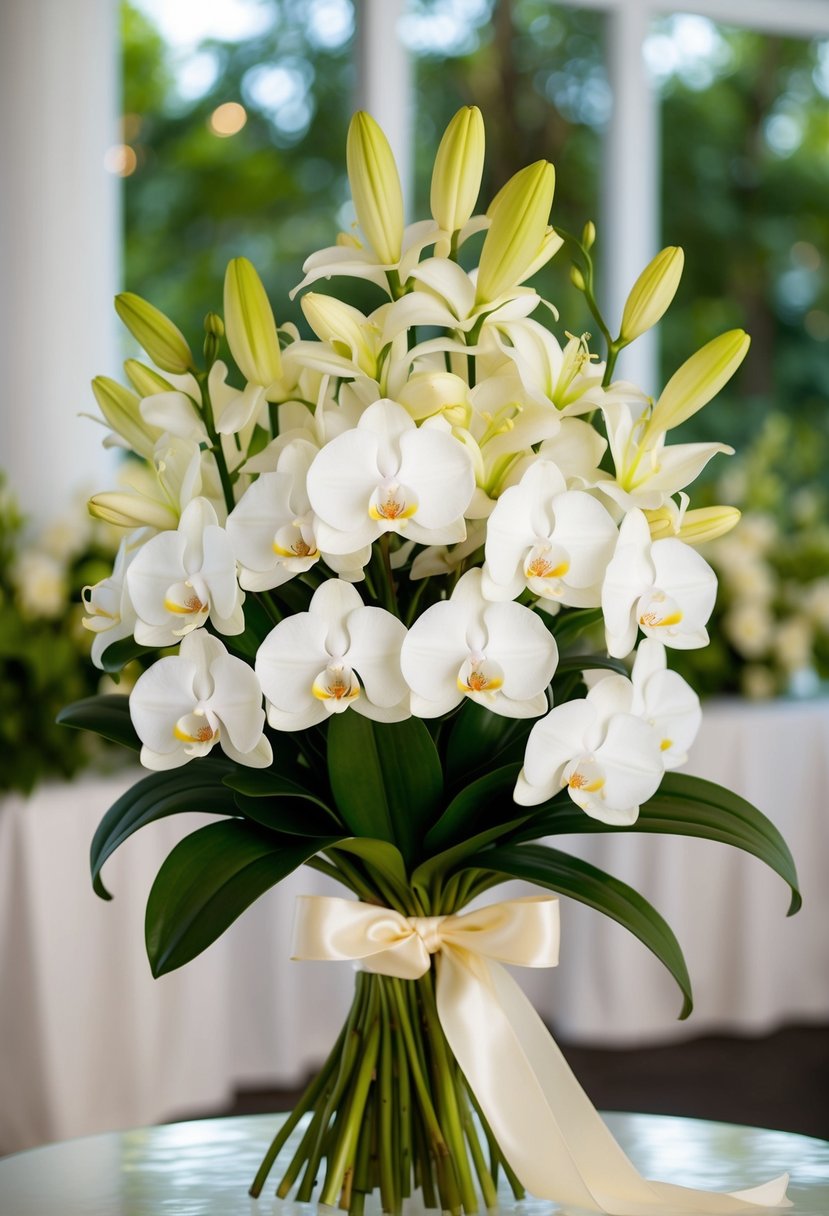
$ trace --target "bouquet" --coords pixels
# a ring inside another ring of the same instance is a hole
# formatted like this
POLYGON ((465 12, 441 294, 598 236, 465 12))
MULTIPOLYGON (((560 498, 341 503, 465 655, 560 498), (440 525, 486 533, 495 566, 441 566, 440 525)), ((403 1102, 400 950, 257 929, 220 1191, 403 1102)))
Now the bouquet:
POLYGON ((85 592, 96 663, 111 671, 134 655, 163 650, 126 696, 97 697, 67 708, 63 720, 134 747, 150 773, 108 811, 92 843, 93 884, 103 898, 102 864, 133 831, 168 814, 199 809, 217 818, 179 842, 162 866, 148 898, 145 938, 154 975, 172 971, 208 947, 261 893, 304 864, 337 880, 349 897, 300 899, 295 926, 295 957, 359 961, 354 1006, 330 1057, 276 1137, 250 1190, 256 1195, 290 1133, 301 1125, 300 1145, 282 1169, 277 1194, 319 1200, 358 1215, 375 1188, 391 1214, 417 1189, 427 1206, 454 1213, 495 1206, 499 1171, 512 1187, 599 1212, 737 1211, 784 1201, 785 1179, 733 1196, 712 1196, 643 1180, 612 1139, 502 962, 551 967, 558 957, 558 892, 587 903, 633 931, 671 970, 690 1012, 690 983, 680 949, 665 921, 631 888, 548 842, 559 833, 627 830, 706 836, 754 852, 797 889, 792 858, 772 824, 730 791, 677 773, 701 720, 697 695, 666 663, 666 648, 704 647, 717 580, 694 545, 728 529, 738 514, 727 506, 690 510, 684 488, 723 445, 668 443, 669 433, 710 400, 741 364, 749 342, 742 330, 721 335, 688 359, 656 399, 612 376, 619 351, 658 321, 673 297, 684 260, 678 248, 663 249, 633 287, 616 337, 595 304, 591 223, 579 239, 550 226, 554 166, 541 160, 510 178, 483 214, 475 214, 484 154, 483 119, 471 106, 456 114, 439 144, 432 181, 431 218, 405 228, 399 177, 384 133, 364 112, 352 119, 346 153, 358 227, 305 261, 301 305, 313 339, 276 321, 257 271, 242 257, 227 266, 223 313, 206 315, 203 361, 172 322, 147 302, 126 292, 115 307, 153 363, 126 362, 131 389, 100 377, 95 392, 112 439, 141 458, 126 489, 93 497, 91 512, 126 529, 112 575, 85 592), (564 246, 606 346, 599 356, 587 335, 559 337, 558 313, 526 281, 564 246), (373 284, 380 304, 367 315, 338 295, 305 288, 352 278, 373 284), (537 885, 542 895, 467 908, 478 896, 516 877, 537 885), (584 641, 598 626, 605 640, 593 651, 584 641))

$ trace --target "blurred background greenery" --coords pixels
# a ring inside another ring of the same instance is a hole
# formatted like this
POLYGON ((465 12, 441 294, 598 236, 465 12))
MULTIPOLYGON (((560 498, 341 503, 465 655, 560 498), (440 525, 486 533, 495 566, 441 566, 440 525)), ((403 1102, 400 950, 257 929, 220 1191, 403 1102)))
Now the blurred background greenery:
MULTIPOLYGON (((123 7, 125 284, 153 301, 196 336, 207 305, 217 303, 227 258, 245 253, 260 268, 281 320, 302 318, 286 294, 297 281, 300 261, 352 221, 343 152, 354 87, 354 8, 349 0, 227 0, 228 30, 199 40, 170 26, 171 7, 156 0, 125 0, 123 7)), ((829 436, 829 208, 829 42, 775 37, 720 26, 703 17, 680 14, 654 21, 645 55, 661 101, 662 241, 686 249, 686 271, 677 299, 662 328, 662 380, 697 347, 728 326, 744 326, 754 341, 744 371, 713 408, 685 425, 683 439, 717 437, 743 446, 777 408, 829 436)), ((526 162, 545 156, 557 164, 556 224, 579 231, 586 218, 598 219, 602 137, 613 104, 604 66, 605 15, 540 0, 410 0, 401 31, 414 60, 416 209, 425 209, 433 149, 446 121, 460 104, 478 103, 486 116, 488 137, 486 196, 526 162)), ((541 289, 559 305, 569 327, 589 327, 581 299, 569 285, 567 260, 560 255, 546 272, 541 289)))

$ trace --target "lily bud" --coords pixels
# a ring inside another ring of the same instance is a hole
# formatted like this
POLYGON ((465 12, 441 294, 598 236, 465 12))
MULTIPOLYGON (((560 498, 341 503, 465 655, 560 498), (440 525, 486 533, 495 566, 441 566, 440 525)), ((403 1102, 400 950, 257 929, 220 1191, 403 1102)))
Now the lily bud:
POLYGON ((491 302, 523 280, 530 268, 534 267, 544 244, 549 240, 548 223, 555 185, 554 166, 543 159, 516 173, 499 192, 487 212, 492 221, 484 241, 477 280, 476 305, 491 302))
POLYGON ((353 200, 359 224, 381 264, 395 265, 400 261, 404 224, 402 191, 394 157, 385 135, 374 119, 367 112, 359 111, 352 117, 347 138, 347 167, 353 200))
POLYGON ((584 226, 582 233, 581 244, 586 251, 590 250, 594 244, 596 239, 596 228, 593 221, 587 221, 584 226))
POLYGON ((578 266, 573 264, 570 269, 570 281, 576 289, 583 292, 586 288, 586 282, 582 273, 578 266))
POLYGON ((224 285, 224 320, 229 348, 239 369, 249 383, 267 387, 281 378, 281 357, 274 315, 262 282, 256 270, 248 259, 242 257, 231 260, 227 267, 224 285))
POLYGON ((448 372, 428 372, 413 375, 397 394, 397 400, 417 423, 441 412, 452 426, 467 427, 470 419, 469 389, 465 381, 460 377, 448 372))
POLYGON ((736 329, 727 332, 709 342, 693 355, 674 373, 659 398, 647 427, 647 434, 661 433, 677 426, 695 413, 712 399, 734 374, 743 361, 750 345, 750 338, 742 329, 736 329))
POLYGON ((151 304, 134 293, 126 292, 115 296, 115 311, 133 336, 159 368, 170 373, 183 374, 193 368, 193 357, 185 337, 173 322, 151 304))
POLYGON ((484 162, 485 134, 483 119, 480 110, 473 105, 459 110, 448 125, 440 143, 434 164, 431 186, 430 204, 433 218, 444 231, 453 232, 461 228, 472 215, 479 193, 484 162))
POLYGON ((157 372, 138 361, 133 359, 129 359, 124 362, 124 369, 126 374, 138 395, 141 398, 161 393, 174 391, 174 386, 157 372))
POLYGON ((121 527, 132 528, 149 526, 161 530, 175 529, 178 524, 178 518, 174 511, 160 502, 150 499, 145 496, 119 492, 105 492, 94 496, 88 500, 88 510, 90 515, 103 521, 121 527))
POLYGON ((224 324, 222 318, 217 314, 213 312, 208 312, 204 319, 204 329, 206 334, 214 337, 220 339, 224 336, 225 330, 224 324))
POLYGON ((737 508, 722 505, 685 511, 681 516, 667 508, 661 508, 644 512, 648 520, 652 540, 656 540, 674 536, 693 546, 701 545, 724 535, 735 527, 742 514, 737 508), (677 519, 682 520, 677 527, 677 519))
POLYGON ((331 296, 311 292, 300 299, 303 312, 317 337, 324 341, 329 342, 337 353, 355 362, 365 374, 374 378, 377 371, 375 352, 366 335, 367 319, 359 310, 331 296))
POLYGON ((628 344, 656 325, 672 302, 679 284, 684 264, 684 251, 679 247, 667 247, 656 256, 639 276, 629 294, 624 307, 619 338, 623 343, 628 344))
POLYGON ((99 376, 92 380, 92 389, 98 405, 109 427, 124 439, 137 454, 147 457, 151 455, 158 432, 145 423, 141 415, 139 397, 134 393, 109 377, 99 376))

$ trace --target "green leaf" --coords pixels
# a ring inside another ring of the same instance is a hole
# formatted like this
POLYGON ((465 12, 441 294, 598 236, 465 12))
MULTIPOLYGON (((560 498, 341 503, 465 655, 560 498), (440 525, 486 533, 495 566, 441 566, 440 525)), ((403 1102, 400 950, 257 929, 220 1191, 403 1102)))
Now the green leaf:
POLYGON ((339 840, 334 848, 356 855, 367 864, 368 869, 376 871, 390 883, 401 900, 405 903, 409 883, 405 865, 400 851, 393 845, 381 840, 369 839, 362 837, 353 837, 339 840))
POLYGON ((556 677, 568 673, 581 673, 587 671, 605 669, 628 677, 630 672, 623 661, 600 654, 577 654, 564 656, 559 659, 555 673, 556 677))
POLYGON ((518 807, 512 796, 521 765, 516 763, 503 766, 470 783, 451 801, 445 811, 427 834, 425 840, 425 848, 430 855, 466 840, 472 832, 492 827, 532 812, 518 807))
POLYGON ((376 723, 349 709, 331 718, 328 734, 328 761, 329 777, 337 806, 342 819, 354 835, 386 841, 397 846, 407 865, 420 854, 424 837, 440 810, 443 793, 443 776, 438 754, 428 730, 420 720, 413 717, 399 723, 376 723))
POLYGON ((132 725, 129 713, 129 696, 118 694, 108 694, 89 697, 75 702, 62 708, 55 719, 60 724, 95 733, 104 738, 135 750, 140 750, 141 743, 132 725))
POLYGON ((586 816, 567 798, 512 836, 512 842, 565 833, 630 832, 661 833, 696 837, 728 844, 755 856, 765 863, 789 884, 792 894, 788 915, 796 914, 802 903, 794 860, 782 836, 773 823, 756 808, 738 795, 714 783, 684 773, 666 773, 658 792, 641 807, 638 819, 628 827, 616 827, 586 816))
POLYGON ((503 764, 522 760, 526 741, 533 724, 533 720, 508 718, 494 713, 468 699, 452 725, 446 756, 447 781, 454 786, 482 769, 490 770, 496 763, 503 764))
POLYGON ((299 781, 270 769, 253 769, 239 767, 224 775, 224 784, 235 792, 236 805, 245 817, 278 831, 302 835, 327 835, 342 826, 334 810, 313 791, 299 781))
POLYGON ((260 600, 254 595, 249 594, 245 599, 244 610, 245 628, 242 634, 234 635, 217 635, 229 651, 243 658, 253 660, 262 642, 272 629, 275 623, 260 600))
POLYGON ((230 816, 237 815, 233 794, 222 783, 222 778, 227 771, 228 763, 217 758, 205 757, 181 769, 154 773, 139 781, 122 795, 105 814, 94 835, 90 852, 90 859, 93 887, 100 897, 107 900, 112 898, 100 878, 101 869, 108 858, 130 836, 145 825, 173 814, 195 811, 230 816))
POLYGON ((484 850, 470 859, 470 864, 504 877, 522 879, 571 897, 599 911, 620 923, 642 941, 666 967, 679 985, 684 997, 680 1019, 686 1018, 693 1008, 690 979, 681 949, 673 932, 658 912, 640 895, 626 884, 584 861, 544 845, 524 844, 484 850))
POLYGON ((603 619, 601 607, 581 609, 567 609, 552 617, 542 611, 539 614, 555 637, 559 647, 562 652, 574 643, 583 633, 599 624, 603 619))
POLYGON ((183 839, 164 860, 148 897, 145 926, 147 951, 154 977, 159 977, 189 962, 214 942, 252 902, 331 842, 317 837, 310 839, 280 835, 236 819, 205 826, 183 839))
POLYGON ((109 645, 101 654, 101 664, 104 671, 110 674, 115 674, 119 672, 130 662, 137 658, 158 653, 154 649, 143 646, 136 642, 133 637, 126 637, 109 645))

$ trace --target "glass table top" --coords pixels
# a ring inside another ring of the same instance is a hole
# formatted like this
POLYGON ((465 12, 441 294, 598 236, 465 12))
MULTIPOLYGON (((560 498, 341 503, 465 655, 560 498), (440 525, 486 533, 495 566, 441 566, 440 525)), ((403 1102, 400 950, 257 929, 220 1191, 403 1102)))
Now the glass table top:
MULTIPOLYGON (((0 1159, 0 1216, 273 1216, 307 1216, 314 1207, 274 1198, 279 1162, 259 1200, 250 1199, 247 1190, 266 1148, 284 1115, 260 1115, 178 1123, 84 1138, 48 1146, 0 1159)), ((829 1142, 801 1135, 684 1118, 637 1114, 608 1114, 604 1118, 643 1175, 694 1187, 716 1190, 742 1189, 789 1171, 791 1216, 829 1216, 829 1142)), ((562 1209, 547 1201, 527 1200, 517 1205, 508 1191, 503 1196, 502 1210, 534 1216, 551 1216, 562 1209)), ((424 1210, 417 1202, 407 1201, 406 1210, 413 1213, 424 1210)), ((281 1160, 293 1149, 297 1139, 292 1138, 281 1160)), ((366 1206, 366 1213, 379 1212, 379 1204, 366 1206)))

